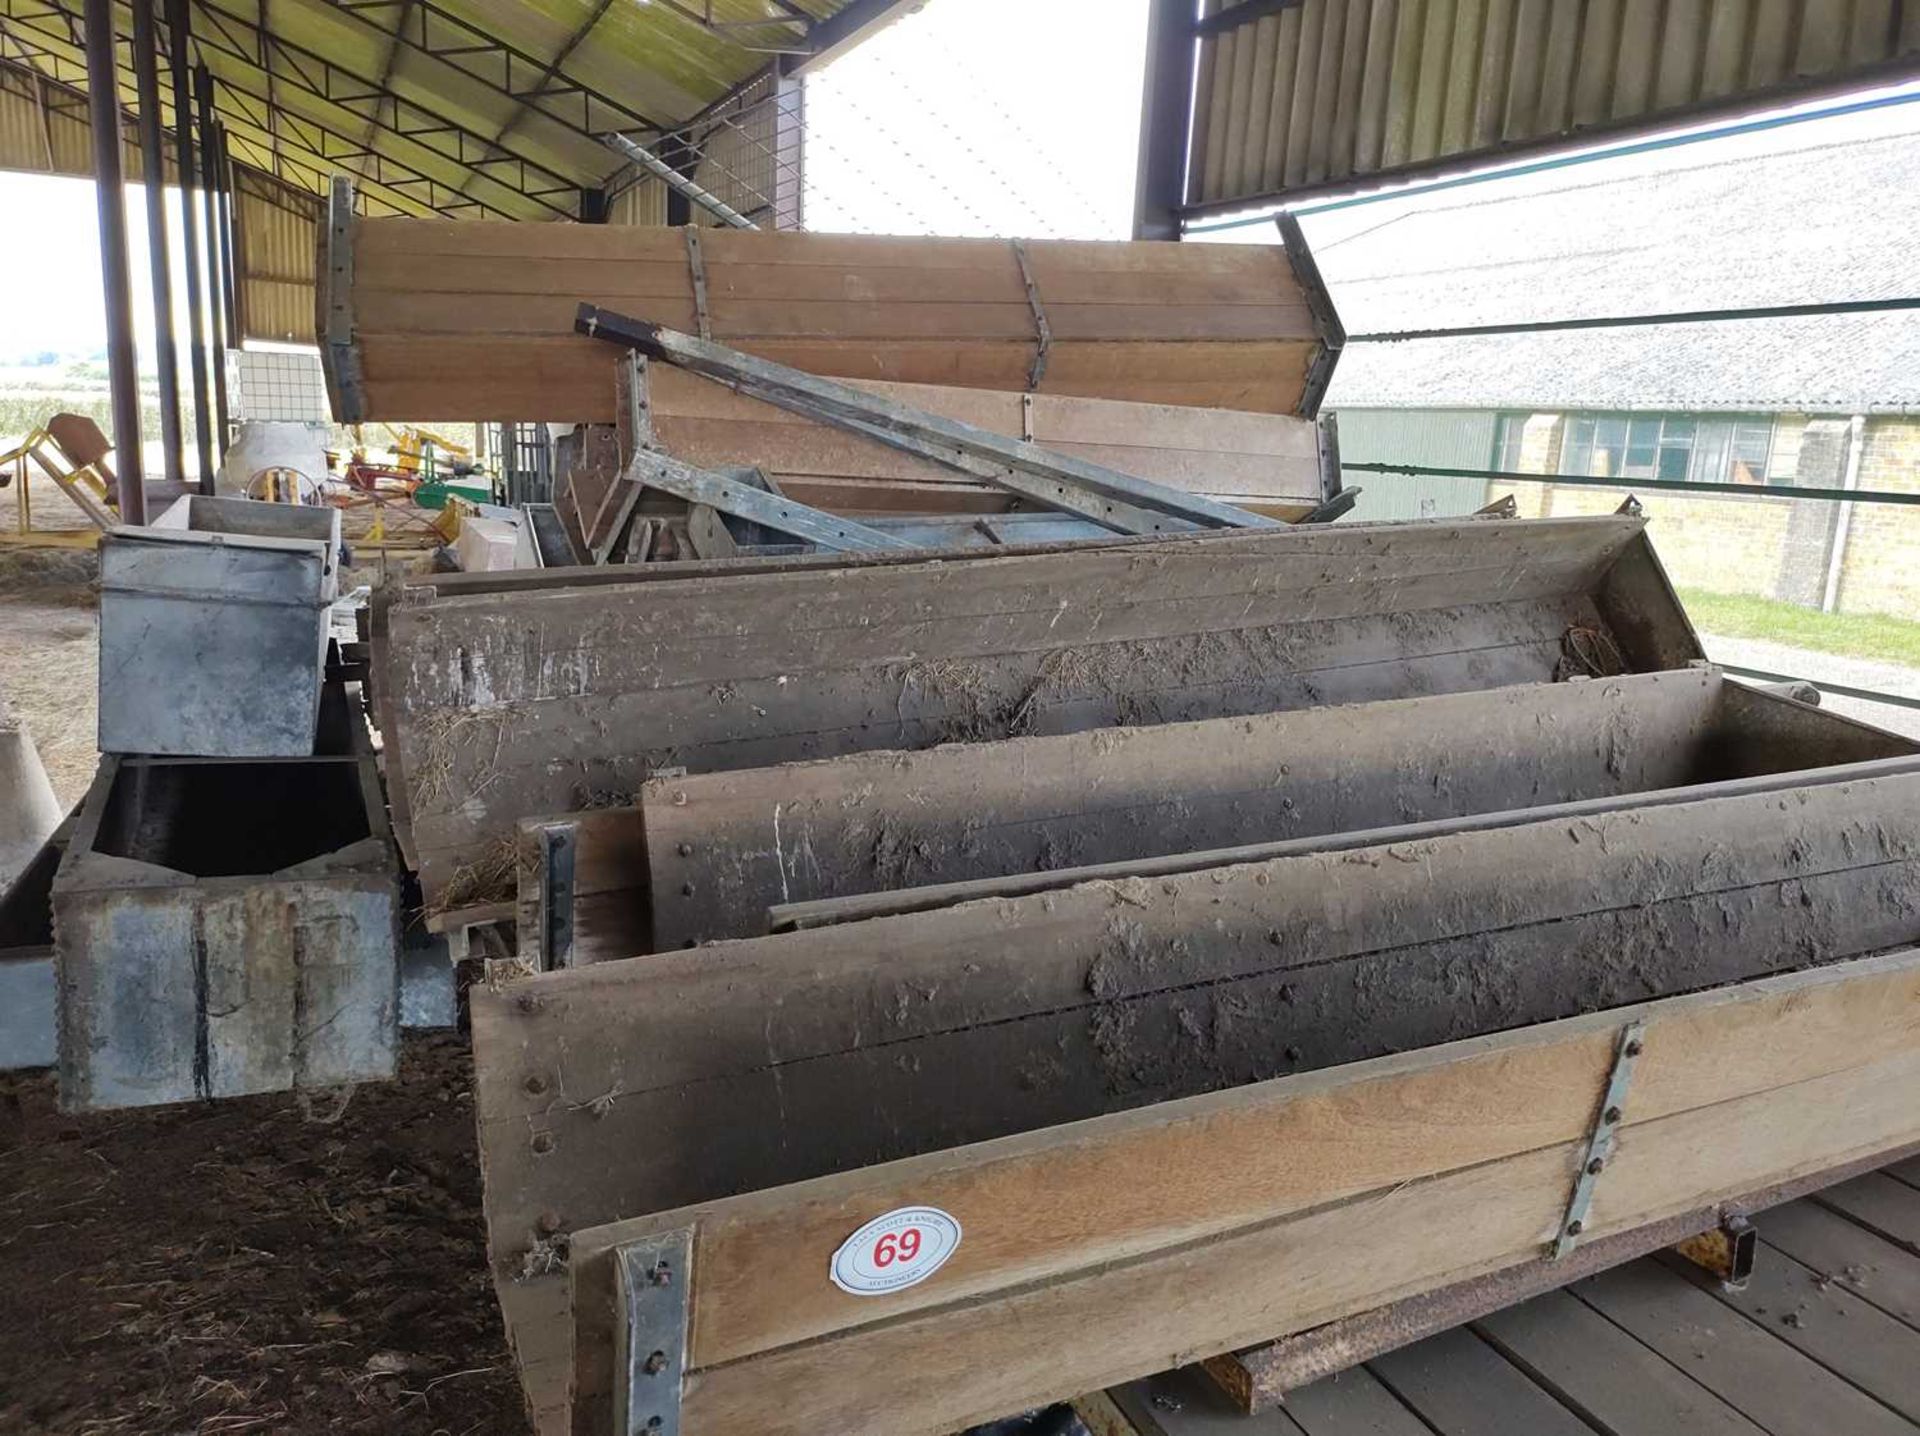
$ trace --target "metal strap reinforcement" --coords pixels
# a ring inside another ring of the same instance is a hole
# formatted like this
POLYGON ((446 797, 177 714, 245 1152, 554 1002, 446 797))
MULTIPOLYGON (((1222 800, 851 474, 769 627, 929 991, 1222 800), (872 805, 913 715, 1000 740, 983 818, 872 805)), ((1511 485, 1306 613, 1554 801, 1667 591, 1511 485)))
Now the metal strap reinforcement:
POLYGON ((1621 1030, 1609 1079, 1585 1149, 1564 1218, 1552 1248, 1552 1259, 1562 1259, 1574 1250, 1583 1232, 1594 1190, 1610 1156, 1623 1115, 1634 1063, 1643 1050, 1645 1021, 1635 1021, 1621 1030))
POLYGON ((694 300, 699 334, 704 339, 711 340, 713 336, 708 301, 708 289, 698 225, 684 226, 685 240, 692 279, 694 300))
POLYGON ((688 1312, 691 1283, 692 1232, 683 1228, 636 1240, 616 1249, 615 1258, 619 1318, 616 1323, 616 1405, 614 1431, 620 1436, 678 1436, 681 1423, 681 1395, 688 1349, 688 1312))
POLYGON ((1024 239, 1014 238, 1012 244, 1035 323, 1037 347, 1028 378, 1028 391, 1037 391, 1046 371, 1052 340, 1051 328, 1032 271, 1029 254, 1024 239))

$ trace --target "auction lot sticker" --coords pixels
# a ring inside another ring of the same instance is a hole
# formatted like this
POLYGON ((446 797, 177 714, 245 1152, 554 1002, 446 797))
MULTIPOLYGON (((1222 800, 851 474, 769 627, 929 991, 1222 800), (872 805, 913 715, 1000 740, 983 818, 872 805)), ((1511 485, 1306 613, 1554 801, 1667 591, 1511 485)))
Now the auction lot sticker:
POLYGON ((842 1244, 832 1259, 830 1274, 835 1286, 855 1296, 883 1295, 908 1288, 932 1276, 956 1251, 962 1236, 960 1223, 948 1213, 932 1207, 906 1207, 889 1212, 865 1224, 842 1244))

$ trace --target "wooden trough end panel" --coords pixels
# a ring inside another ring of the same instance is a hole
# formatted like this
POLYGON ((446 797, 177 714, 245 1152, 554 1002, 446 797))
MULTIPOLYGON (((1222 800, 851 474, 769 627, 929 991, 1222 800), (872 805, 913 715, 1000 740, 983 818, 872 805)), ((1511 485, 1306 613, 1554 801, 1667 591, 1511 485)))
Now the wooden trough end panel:
POLYGON ((1920 952, 1911 950, 1178 1101, 577 1232, 572 1245, 573 1436, 606 1436, 623 1385, 654 1406, 674 1400, 683 1436, 808 1436, 823 1431, 931 1436, 1322 1323, 1413 1293, 1534 1260, 1557 1233, 1624 1027, 1645 1024, 1614 1153, 1598 1180, 1585 1234, 1603 1237, 1920 1141, 1920 952), (621 1249, 683 1232, 691 1246, 684 1365, 616 1372, 611 1362, 624 1316, 613 1276, 621 1249), (961 1233, 949 1259, 919 1283, 880 1295, 852 1295, 829 1278, 838 1251, 869 1220, 907 1208, 946 1214, 961 1233))
POLYGON ((1600 518, 1527 522, 1389 525, 1172 536, 1062 549, 957 550, 930 558, 741 561, 732 572, 694 565, 686 575, 563 578, 565 569, 512 582, 411 584, 383 597, 375 628, 390 779, 402 841, 429 900, 473 901, 473 876, 497 870, 506 897, 515 824, 527 818, 628 802, 659 768, 707 772, 881 749, 1188 720, 1549 681, 1598 655, 1638 672, 1700 657, 1690 633, 1660 629, 1658 662, 1626 636, 1569 652, 1569 634, 1609 631, 1595 597, 1615 564, 1646 544, 1641 520, 1600 518))
MULTIPOLYGON (((1302 283, 1298 251, 1261 247, 863 236, 704 230, 700 242, 710 333, 721 342, 821 375, 1314 416, 1334 354, 1325 302, 1302 283)), ((323 362, 340 417, 423 421, 481 412, 534 421, 610 422, 615 407, 596 345, 572 333, 574 306, 586 301, 704 333, 685 230, 350 217, 338 187, 321 244, 323 362)))

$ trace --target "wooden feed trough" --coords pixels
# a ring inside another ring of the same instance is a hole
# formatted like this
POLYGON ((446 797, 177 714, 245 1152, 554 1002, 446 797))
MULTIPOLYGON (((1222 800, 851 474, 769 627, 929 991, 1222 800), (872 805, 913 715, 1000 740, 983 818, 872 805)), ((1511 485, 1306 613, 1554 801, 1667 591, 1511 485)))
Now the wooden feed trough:
POLYGON ((573 332, 576 304, 585 300, 713 338, 763 357, 833 377, 1315 416, 1344 336, 1296 225, 1283 224, 1284 246, 923 238, 646 227, 528 224, 353 216, 351 187, 338 181, 321 241, 318 326, 335 418, 342 421, 449 419, 481 413, 552 422, 610 422, 615 414, 601 346, 573 332))
POLYGON ((1563 1248, 1684 1223, 1920 1140, 1920 763, 1911 743, 1693 668, 1699 651, 1634 519, 1380 526, 1171 539, 969 562, 766 563, 655 583, 605 582, 522 607, 516 655, 446 592, 389 609, 437 617, 389 652, 388 669, 418 692, 456 642, 477 676, 566 674, 572 705, 612 679, 601 718, 688 773, 636 784, 639 810, 575 815, 571 966, 474 993, 479 1112, 493 1275, 542 1432, 941 1433, 1176 1364, 1303 1332, 1459 1281, 1539 1266, 1563 1248), (897 678, 849 709, 860 675, 959 631, 991 634, 984 704, 916 714, 897 678), (1145 646, 1137 689, 1091 657, 1111 643, 1145 646), (547 664, 545 644, 565 631, 571 664, 547 664))

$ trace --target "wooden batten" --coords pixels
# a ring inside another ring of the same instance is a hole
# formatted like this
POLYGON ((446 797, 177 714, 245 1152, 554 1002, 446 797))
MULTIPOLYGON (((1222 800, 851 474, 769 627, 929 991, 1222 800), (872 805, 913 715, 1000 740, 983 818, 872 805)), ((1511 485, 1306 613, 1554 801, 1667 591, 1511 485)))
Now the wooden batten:
POLYGON ((574 1234, 570 1258, 571 1320, 549 1299, 542 1316, 571 1350, 571 1427, 575 1436, 608 1429, 615 1311, 611 1253, 622 1243, 672 1229, 692 1232, 689 1344, 679 1415, 686 1436, 871 1430, 929 1436, 1326 1322, 1422 1290, 1535 1261, 1557 1231, 1626 1024, 1644 1024, 1615 1151, 1598 1181, 1584 1235, 1601 1238, 1905 1147, 1920 1137, 1920 953, 1909 951, 1598 1013, 1155 1106, 618 1222, 574 1234), (910 1204, 950 1212, 965 1233, 951 1260, 925 1282, 882 1297, 850 1297, 827 1280, 830 1257, 865 1220, 910 1204))
MULTIPOLYGON (((702 233, 706 328, 723 343, 824 375, 1313 416, 1338 342, 1338 325, 1310 265, 1295 264, 1283 247, 907 238, 713 230, 702 233)), ((614 416, 601 346, 572 332, 575 307, 586 301, 698 333, 702 318, 683 230, 362 218, 323 238, 323 273, 338 275, 325 358, 345 420, 450 418, 485 411, 529 420, 607 422, 614 416)))

